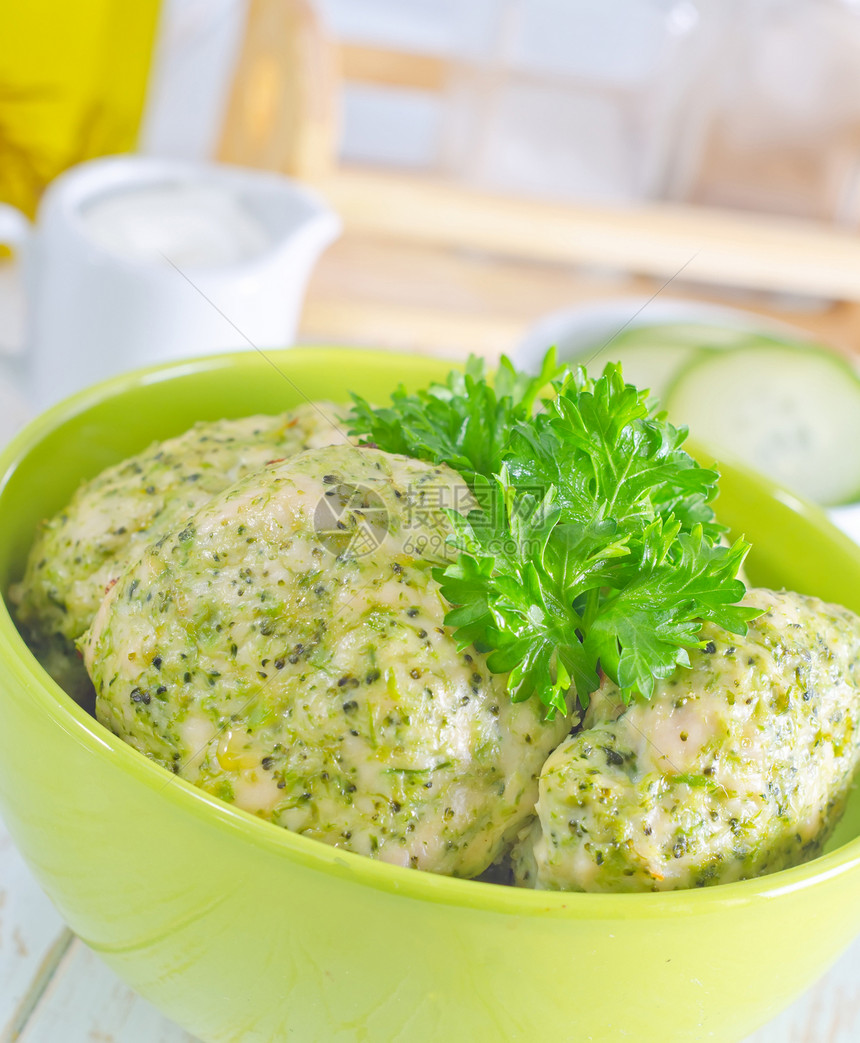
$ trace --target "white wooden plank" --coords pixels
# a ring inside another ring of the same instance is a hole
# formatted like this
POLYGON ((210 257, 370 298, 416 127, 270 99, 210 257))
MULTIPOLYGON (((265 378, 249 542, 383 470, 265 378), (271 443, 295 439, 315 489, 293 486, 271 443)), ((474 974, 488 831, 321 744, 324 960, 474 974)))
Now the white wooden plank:
POLYGON ((162 1015, 151 1005, 136 995, 88 948, 76 940, 58 967, 54 976, 18 1038, 19 1043, 56 1043, 60 1040, 70 1043, 195 1043, 193 1038, 162 1015))
POLYGON ((32 985, 41 972, 50 971, 51 956, 59 955, 68 933, 58 914, 26 867, 4 828, 0 822, 0 1039, 5 1039, 15 1020, 20 1006, 25 1002, 32 985))

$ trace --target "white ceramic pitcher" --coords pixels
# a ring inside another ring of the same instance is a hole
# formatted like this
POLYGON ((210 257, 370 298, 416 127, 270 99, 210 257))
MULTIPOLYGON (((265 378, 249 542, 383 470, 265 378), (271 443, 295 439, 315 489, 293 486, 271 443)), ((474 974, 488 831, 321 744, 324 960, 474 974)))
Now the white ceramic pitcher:
POLYGON ((137 156, 95 159, 70 169, 52 183, 42 200, 34 226, 14 208, 0 204, 0 240, 17 248, 23 261, 28 302, 27 339, 31 399, 42 407, 73 391, 119 371, 172 358, 224 350, 291 345, 309 275, 321 251, 340 233, 340 219, 313 192, 280 175, 248 169, 137 156), (201 221, 183 214, 182 199, 230 200, 229 221, 210 220, 201 240, 201 221), (123 197, 133 201, 124 216, 133 238, 122 242, 123 197), (196 247, 182 244, 184 221, 198 240, 196 247), (171 213, 158 213, 159 199, 176 201, 171 213), (174 241, 164 250, 165 237, 174 241))

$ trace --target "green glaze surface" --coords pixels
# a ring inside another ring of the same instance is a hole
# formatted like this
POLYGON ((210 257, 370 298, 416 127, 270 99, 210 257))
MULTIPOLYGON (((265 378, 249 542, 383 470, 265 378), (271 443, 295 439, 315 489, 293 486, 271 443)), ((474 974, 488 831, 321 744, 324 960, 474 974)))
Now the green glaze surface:
MULTIPOLYGON (((802 866, 753 880, 684 892, 615 895, 547 893, 454 879, 385 864, 282 830, 172 776, 89 718, 43 673, 4 611, 0 620, 0 812, 30 865, 73 929, 136 989, 191 1031, 207 1041, 411 1041, 534 1040, 607 1041, 740 1040, 812 982, 860 929, 860 802, 855 795, 825 854, 802 866)), ((444 374, 447 363, 407 356, 335 349, 296 349, 270 354, 287 377, 276 379, 268 362, 251 353, 179 363, 113 380, 55 407, 18 436, 0 460, 0 584, 4 591, 20 577, 36 525, 67 502, 81 479, 201 420, 281 411, 307 398, 342 398, 350 387, 377 401, 400 379, 413 387, 444 374)), ((742 470, 726 466, 717 512, 735 532, 744 531, 756 546, 748 567, 753 583, 788 587, 860 609, 860 550, 830 527, 822 514, 742 470)))

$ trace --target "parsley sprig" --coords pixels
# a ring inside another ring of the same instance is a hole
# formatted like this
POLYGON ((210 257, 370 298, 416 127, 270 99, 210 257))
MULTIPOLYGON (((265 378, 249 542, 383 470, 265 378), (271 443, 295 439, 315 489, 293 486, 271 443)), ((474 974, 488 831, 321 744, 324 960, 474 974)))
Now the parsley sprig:
POLYGON ((527 420, 533 413, 540 396, 565 369, 557 365, 555 351, 551 350, 545 357, 540 373, 535 376, 518 373, 507 358, 503 358, 492 384, 486 379, 483 359, 471 355, 463 371, 451 370, 444 384, 434 383, 427 388, 410 394, 402 385, 391 395, 391 407, 374 408, 358 395, 352 394, 351 433, 360 435, 383 450, 435 462, 443 462, 457 471, 472 485, 476 476, 489 477, 500 472, 511 433, 518 422, 527 420))
POLYGON ((450 511, 456 560, 434 572, 451 607, 445 618, 461 648, 473 645, 487 654, 490 670, 509 673, 509 692, 516 702, 537 693, 550 715, 567 712, 567 695, 573 687, 584 707, 599 684, 601 671, 617 682, 625 698, 652 696, 655 681, 689 664, 688 648, 700 647, 699 630, 706 619, 740 635, 758 611, 737 604, 746 590, 737 575, 749 548, 743 539, 724 547, 711 505, 717 490, 718 473, 698 465, 681 447, 688 431, 669 424, 646 393, 624 382, 620 367, 611 363, 596 380, 582 368, 562 376, 550 351, 538 376, 519 375, 505 358, 491 385, 479 360, 471 357, 464 371, 414 394, 398 388, 389 407, 375 409, 355 395, 351 429, 384 450, 447 464, 462 474, 480 505, 465 516, 450 511))

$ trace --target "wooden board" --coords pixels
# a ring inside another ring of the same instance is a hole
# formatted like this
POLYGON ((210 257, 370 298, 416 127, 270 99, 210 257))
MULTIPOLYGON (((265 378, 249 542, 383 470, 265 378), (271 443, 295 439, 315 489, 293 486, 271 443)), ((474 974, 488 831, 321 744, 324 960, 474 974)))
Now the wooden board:
POLYGON ((70 936, 59 916, 25 866, 11 839, 0 824, 0 1039, 12 1038, 20 1019, 26 1018, 33 990, 49 979, 70 941, 70 936))
POLYGON ((96 955, 76 940, 59 965, 17 1039, 24 1043, 78 1043, 194 1043, 193 1038, 162 1015, 154 1007, 137 996, 121 982, 96 955))
POLYGON ((860 352, 860 304, 694 285, 680 276, 671 280, 632 276, 618 270, 500 258, 477 252, 390 241, 376 236, 347 234, 324 254, 311 279, 297 339, 300 343, 354 344, 461 357, 471 350, 491 358, 512 351, 530 326, 550 312, 615 297, 694 300, 742 308, 795 325, 847 353, 860 352))

